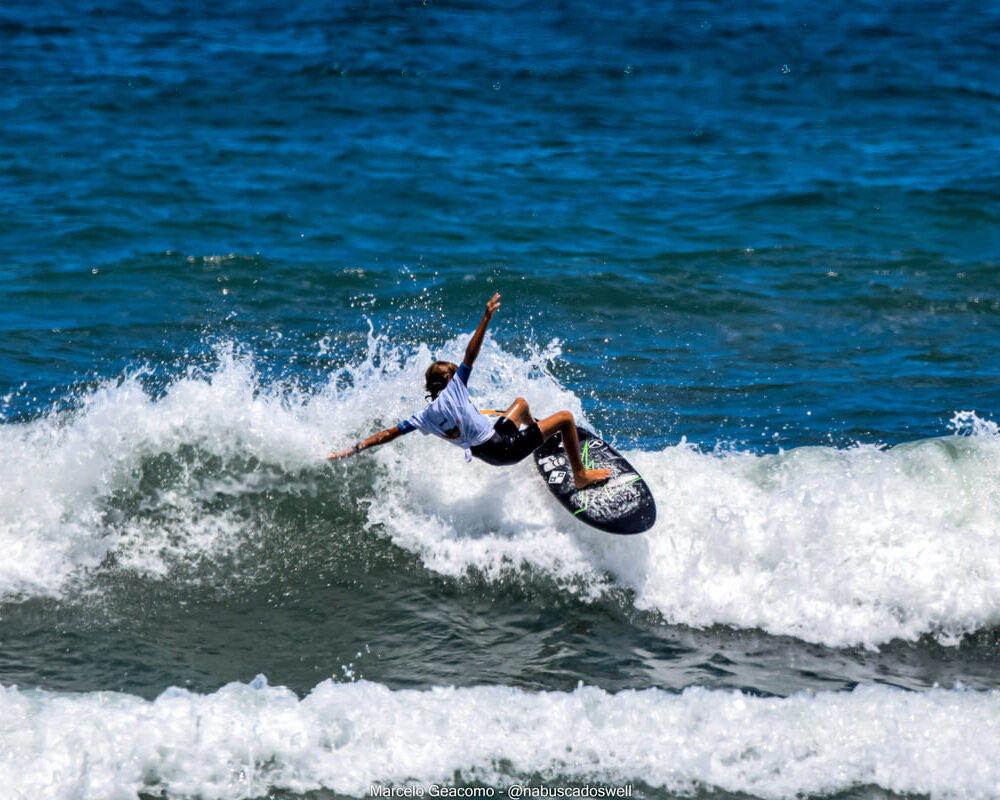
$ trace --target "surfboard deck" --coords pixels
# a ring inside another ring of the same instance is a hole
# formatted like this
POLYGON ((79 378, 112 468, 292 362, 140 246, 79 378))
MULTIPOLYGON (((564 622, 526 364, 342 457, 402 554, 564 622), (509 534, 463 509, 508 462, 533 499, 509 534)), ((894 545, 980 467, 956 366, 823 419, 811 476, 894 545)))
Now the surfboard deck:
POLYGON ((652 527, 656 518, 655 502, 648 486, 631 464, 607 442, 584 428, 578 428, 584 464, 589 469, 609 468, 613 472, 606 482, 580 490, 575 488, 569 463, 560 434, 553 436, 533 453, 536 465, 550 491, 566 509, 583 522, 606 532, 625 535, 641 533, 652 527))

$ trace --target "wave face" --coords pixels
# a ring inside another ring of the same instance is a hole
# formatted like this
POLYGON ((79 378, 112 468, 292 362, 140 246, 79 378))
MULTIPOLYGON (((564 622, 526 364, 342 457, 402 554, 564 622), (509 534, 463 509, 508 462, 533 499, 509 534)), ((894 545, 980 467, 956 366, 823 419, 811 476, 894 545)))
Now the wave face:
MULTIPOLYGON (((421 375, 432 354, 425 346, 401 353, 371 334, 366 357, 312 391, 263 381, 250 357, 224 346, 214 369, 189 372, 153 393, 141 371, 78 396, 77 408, 0 426, 5 459, 0 467, 0 547, 10 556, 0 563, 0 593, 8 599, 61 596, 90 586, 95 576, 126 573, 160 581, 197 582, 208 572, 216 583, 249 581, 242 568, 281 569, 270 562, 301 508, 310 508, 351 547, 362 537, 384 537, 432 572, 451 580, 544 581, 585 600, 618 595, 672 624, 757 629, 836 647, 933 636, 946 643, 1000 621, 1000 440, 994 427, 969 413, 955 414, 955 434, 893 447, 805 447, 764 455, 738 451, 704 452, 683 443, 654 452, 625 451, 646 478, 659 504, 658 523, 642 537, 614 537, 584 528, 551 499, 529 463, 503 470, 464 461, 456 447, 415 434, 331 468, 324 454, 409 415, 422 402, 421 375)), ((529 397, 537 414, 567 407, 586 423, 579 399, 553 376, 548 364, 560 352, 557 342, 517 356, 488 341, 474 374, 473 395, 485 407, 501 407, 517 394, 529 397)), ((457 339, 443 351, 461 350, 457 339)))
POLYGON ((634 784, 637 796, 658 797, 702 791, 740 792, 766 798, 835 794, 866 786, 936 798, 993 798, 1000 778, 1000 764, 994 756, 1000 713, 998 693, 955 690, 914 693, 868 686, 849 693, 803 693, 787 698, 761 698, 739 693, 690 688, 679 695, 653 689, 612 694, 589 686, 570 692, 529 692, 501 686, 392 691, 379 683, 321 683, 303 698, 258 676, 251 684, 231 683, 206 696, 171 687, 152 701, 110 691, 70 695, 0 687, 0 774, 14 797, 135 798, 141 792, 179 798, 209 797, 225 800, 266 796, 273 790, 301 793, 322 789, 353 797, 366 796, 374 784, 419 786, 483 784, 500 788, 528 782, 634 784))

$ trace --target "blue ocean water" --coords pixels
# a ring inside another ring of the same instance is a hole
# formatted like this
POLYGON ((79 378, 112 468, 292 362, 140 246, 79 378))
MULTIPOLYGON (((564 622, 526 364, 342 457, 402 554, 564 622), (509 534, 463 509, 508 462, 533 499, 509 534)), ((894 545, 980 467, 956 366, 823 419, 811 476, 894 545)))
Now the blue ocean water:
POLYGON ((373 786, 474 788, 632 786, 636 797, 996 797, 997 628, 1000 623, 1000 437, 994 420, 1000 382, 1000 9, 973 3, 442 2, 11 3, 0 9, 0 773, 14 797, 365 797, 373 786), (586 529, 561 511, 526 464, 498 472, 417 434, 333 467, 323 456, 408 416, 423 403, 422 371, 433 357, 457 359, 493 291, 504 297, 470 387, 485 408, 525 395, 537 414, 567 408, 622 449, 644 474, 658 501, 659 523, 643 537, 617 538, 586 529))

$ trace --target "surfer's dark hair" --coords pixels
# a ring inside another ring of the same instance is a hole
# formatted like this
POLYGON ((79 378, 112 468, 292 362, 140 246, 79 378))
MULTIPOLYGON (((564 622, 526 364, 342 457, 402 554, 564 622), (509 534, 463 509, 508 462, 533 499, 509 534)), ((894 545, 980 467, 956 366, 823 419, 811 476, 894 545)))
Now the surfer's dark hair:
POLYGON ((435 400, 457 371, 458 367, 453 363, 445 361, 435 361, 427 370, 425 374, 425 384, 429 397, 431 401, 435 400))

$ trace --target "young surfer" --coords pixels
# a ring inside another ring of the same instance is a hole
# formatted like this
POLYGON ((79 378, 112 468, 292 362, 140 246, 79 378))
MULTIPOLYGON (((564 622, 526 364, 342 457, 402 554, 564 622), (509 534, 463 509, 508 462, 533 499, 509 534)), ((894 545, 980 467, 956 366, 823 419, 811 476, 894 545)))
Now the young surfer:
POLYGON ((562 411, 537 421, 532 416, 524 398, 517 398, 494 425, 472 403, 466 387, 472 366, 479 353, 488 326, 500 303, 500 294, 496 293, 488 302, 483 316, 468 345, 461 365, 436 360, 425 373, 426 388, 431 400, 428 406, 396 426, 379 432, 348 449, 328 456, 330 460, 345 458, 368 448, 386 443, 414 430, 420 430, 424 435, 434 434, 464 448, 468 460, 473 456, 493 465, 502 466, 518 462, 531 453, 557 432, 562 433, 565 450, 573 472, 574 482, 578 489, 606 480, 610 475, 610 469, 587 470, 582 461, 577 430, 573 416, 569 411, 562 411))

